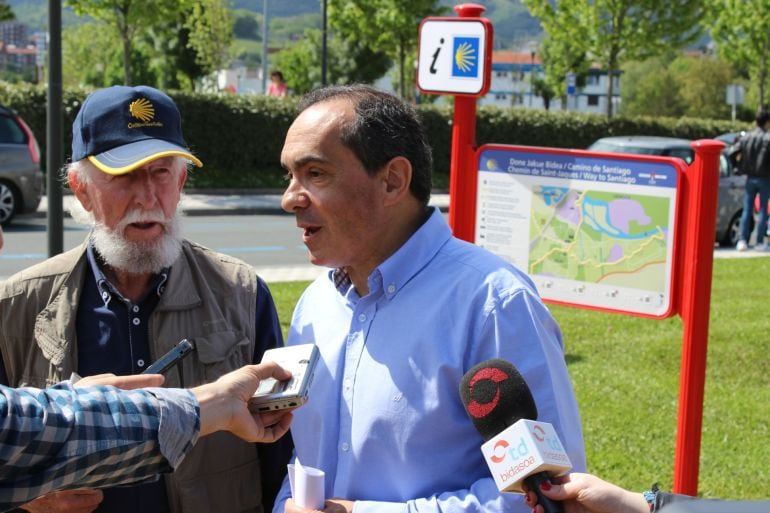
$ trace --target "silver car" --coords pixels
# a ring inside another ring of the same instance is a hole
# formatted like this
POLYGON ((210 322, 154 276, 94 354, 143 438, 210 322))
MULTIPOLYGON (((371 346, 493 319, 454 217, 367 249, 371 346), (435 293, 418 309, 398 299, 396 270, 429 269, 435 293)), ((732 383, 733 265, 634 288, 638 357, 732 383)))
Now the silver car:
MULTIPOLYGON (((740 238, 740 222, 743 206, 743 201, 745 182, 745 177, 736 175, 730 165, 724 151, 720 156, 720 175, 716 229, 716 241, 723 246, 735 246, 740 238)), ((589 146, 588 150, 615 153, 638 154, 679 157, 684 160, 688 165, 693 161, 695 154, 690 144, 691 140, 667 137, 647 136, 618 136, 601 138, 589 146)))
POLYGON ((33 212, 37 210, 43 191, 43 175, 40 168, 40 153, 38 144, 32 132, 25 122, 13 111, 0 106, 0 224, 7 225, 17 214, 33 212))

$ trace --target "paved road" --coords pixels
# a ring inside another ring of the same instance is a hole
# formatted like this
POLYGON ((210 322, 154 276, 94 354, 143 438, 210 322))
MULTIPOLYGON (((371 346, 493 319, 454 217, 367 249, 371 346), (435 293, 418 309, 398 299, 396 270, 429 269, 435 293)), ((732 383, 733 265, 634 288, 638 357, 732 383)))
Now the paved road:
MULTIPOLYGON (((313 279, 323 270, 308 263, 307 250, 301 242, 301 234, 292 215, 207 215, 185 216, 182 221, 182 232, 187 238, 217 250, 240 258, 256 268, 259 273, 267 282, 309 280, 313 279)), ((31 217, 18 220, 5 229, 5 246, 0 253, 0 280, 31 265, 43 261, 47 256, 46 219, 31 217)), ((65 217, 63 245, 66 251, 82 243, 88 230, 65 217)))
MULTIPOLYGON (((312 280, 323 270, 308 263, 306 249, 301 245, 299 231, 295 226, 293 217, 280 208, 281 193, 277 191, 240 192, 240 191, 209 193, 189 192, 184 194, 179 207, 186 215, 183 225, 183 233, 190 239, 222 252, 234 255, 253 265, 267 282, 312 280)), ((44 260, 47 254, 46 226, 47 198, 43 197, 37 213, 21 217, 6 229, 6 246, 0 253, 0 280, 30 265, 44 260)), ((71 249, 85 238, 86 230, 65 216, 64 225, 64 250, 71 249)), ((447 211, 450 197, 443 191, 434 191, 430 204, 447 211)), ((63 206, 66 214, 70 202, 75 201, 74 196, 68 194, 63 196, 63 206)))
MULTIPOLYGON (((277 191, 234 192, 218 192, 211 194, 206 194, 198 192, 189 192, 184 194, 180 202, 180 209, 189 216, 204 215, 271 214, 285 214, 280 205, 281 193, 277 191)), ((449 204, 449 195, 443 191, 433 191, 430 204, 447 211, 449 204)), ((47 210, 47 199, 44 195, 36 213, 31 217, 45 217, 47 210)), ((75 200, 73 195, 67 193, 63 198, 64 211, 67 212, 69 203, 75 200)))
MULTIPOLYGON (((293 216, 283 213, 280 207, 280 193, 256 194, 202 194, 194 193, 183 196, 181 207, 187 214, 183 222, 183 233, 190 239, 222 252, 234 255, 255 267, 261 276, 269 282, 308 280, 313 279, 323 270, 308 263, 306 250, 301 244, 299 231, 295 226, 293 216)), ((6 229, 6 247, 0 253, 0 280, 22 269, 45 259, 47 254, 46 224, 45 215, 47 205, 44 197, 37 214, 19 219, 6 229)), ((66 217, 64 224, 64 248, 69 249, 81 243, 87 233, 85 229, 66 217)), ((740 253, 731 248, 715 248, 715 258, 746 258, 770 255, 751 250, 740 253)), ((448 206, 448 194, 434 193, 431 203, 445 211, 448 206)), ((65 211, 68 203, 73 200, 73 196, 64 196, 65 211)))

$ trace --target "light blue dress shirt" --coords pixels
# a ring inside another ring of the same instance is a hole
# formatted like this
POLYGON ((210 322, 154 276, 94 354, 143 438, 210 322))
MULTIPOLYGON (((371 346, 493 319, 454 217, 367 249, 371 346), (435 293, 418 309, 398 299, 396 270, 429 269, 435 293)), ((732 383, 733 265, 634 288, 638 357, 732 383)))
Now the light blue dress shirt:
MULTIPOLYGON (((499 494, 481 454, 482 438, 466 414, 457 390, 464 374, 474 365, 491 357, 512 361, 530 386, 541 420, 553 424, 577 472, 586 469, 583 442, 577 405, 565 363, 561 331, 526 276, 510 264, 483 249, 453 237, 442 215, 436 209, 420 229, 368 277, 369 295, 360 298, 348 280, 340 280, 340 271, 329 271, 309 286, 296 306, 287 344, 317 343, 321 355, 307 403, 295 412, 292 433, 300 463, 325 471, 326 497, 355 500, 354 513, 376 513, 529 512, 520 494, 499 494)), ((273 512, 283 513, 285 500, 291 495, 286 479, 273 512)))

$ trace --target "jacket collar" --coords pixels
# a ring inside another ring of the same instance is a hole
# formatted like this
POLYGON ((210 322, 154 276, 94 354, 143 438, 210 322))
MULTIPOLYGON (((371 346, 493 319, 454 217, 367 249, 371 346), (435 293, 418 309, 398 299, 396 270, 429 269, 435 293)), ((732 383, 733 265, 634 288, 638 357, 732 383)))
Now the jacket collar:
MULTIPOLYGON (((35 324, 35 337, 42 352, 53 365, 60 366, 66 361, 74 361, 75 357, 68 359, 67 355, 76 355, 77 349, 75 328, 76 324, 77 308, 72 308, 79 303, 88 264, 87 254, 88 240, 67 253, 74 261, 74 265, 69 273, 64 277, 56 295, 37 316, 35 324)), ((174 264, 160 301, 155 310, 183 310, 202 304, 202 300, 190 266, 194 260, 190 257, 189 241, 183 240, 182 245, 182 253, 174 264)), ((68 377, 72 369, 62 369, 64 378, 68 377)))

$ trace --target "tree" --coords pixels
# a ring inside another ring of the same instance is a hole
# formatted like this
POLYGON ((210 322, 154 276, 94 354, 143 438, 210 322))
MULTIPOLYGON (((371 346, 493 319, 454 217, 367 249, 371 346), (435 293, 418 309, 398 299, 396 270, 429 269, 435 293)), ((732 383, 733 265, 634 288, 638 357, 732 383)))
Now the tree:
POLYGON ((195 54, 195 62, 203 75, 210 73, 221 67, 227 59, 228 50, 232 42, 233 22, 228 8, 222 0, 188 0, 182 8, 183 28, 187 30, 187 43, 179 46, 192 50, 195 54))
MULTIPOLYGON (((357 83, 370 83, 385 74, 392 62, 382 53, 373 52, 369 47, 332 36, 328 38, 327 53, 327 81, 332 84, 357 83)), ((274 57, 275 67, 281 70, 290 89, 297 94, 302 94, 321 84, 321 31, 317 29, 307 29, 303 39, 288 46, 274 57)))
POLYGON ((621 108, 623 116, 659 116, 678 117, 682 115, 684 110, 680 93, 680 85, 669 69, 667 65, 674 57, 669 54, 664 57, 656 57, 639 62, 635 61, 627 64, 624 68, 621 108))
POLYGON ((193 91, 197 80, 224 66, 229 57, 233 29, 230 14, 221 0, 198 0, 192 1, 180 2, 180 9, 175 22, 148 28, 136 44, 152 57, 149 64, 157 78, 157 87, 163 89, 167 88, 182 89, 193 91))
POLYGON ((717 45, 719 55, 739 69, 746 69, 751 80, 759 89, 758 107, 765 105, 768 80, 770 73, 770 30, 768 30, 768 14, 770 7, 770 0, 709 0, 707 21, 712 36, 717 45))
POLYGON ((730 108, 725 102, 725 90, 727 85, 735 81, 735 73, 730 64, 723 60, 706 55, 699 56, 677 55, 673 51, 663 56, 629 64, 624 68, 624 84, 621 107, 623 114, 629 116, 660 116, 679 117, 683 116, 703 118, 722 119, 730 119, 730 108))
MULTIPOLYGON (((62 68, 64 84, 71 87, 105 87, 124 83, 124 69, 122 59, 122 44, 102 21, 94 21, 65 27, 62 36, 63 50, 62 54, 63 62, 62 68), (85 61, 88 65, 84 66, 85 61)), ((131 83, 157 85, 157 75, 149 48, 143 44, 136 44, 131 49, 131 83)))
POLYGON ((678 88, 684 116, 718 119, 730 119, 731 108, 725 101, 726 88, 730 83, 734 82, 735 74, 731 66, 728 62, 708 56, 687 56, 681 55, 668 66, 678 88))
MULTIPOLYGON (((575 45, 585 48, 587 58, 598 62, 607 73, 608 77, 613 77, 624 62, 654 56, 670 48, 679 48, 699 37, 699 23, 704 11, 703 0, 560 0, 554 4, 549 0, 522 0, 533 15, 539 18, 549 40, 559 40, 553 46, 553 51, 566 50, 575 45)), ((608 80, 607 95, 608 100, 614 96, 614 80, 608 80)), ((612 101, 607 101, 607 115, 612 116, 612 101)))
MULTIPOLYGON (((305 37, 280 51, 271 59, 275 68, 280 69, 290 90, 296 94, 304 94, 320 83, 320 29, 309 29, 305 31, 305 37)), ((335 59, 328 59, 329 68, 332 68, 330 75, 334 74, 333 70, 337 62, 335 59)))
POLYGON ((189 81, 220 67, 227 58, 227 52, 232 40, 232 20, 225 0, 66 0, 67 5, 71 6, 79 16, 87 15, 103 23, 118 34, 122 49, 123 83, 130 86, 135 75, 146 75, 147 69, 132 71, 132 61, 138 54, 151 61, 150 65, 156 72, 157 81, 165 84, 176 81, 176 65, 183 65, 189 81))
POLYGON ((547 81, 547 80, 540 78, 535 78, 533 81, 533 93, 538 96, 542 97, 545 110, 549 110, 551 100, 555 97, 555 93, 553 89, 547 81))
POLYGON ((67 87, 82 87, 86 86, 103 87, 123 82, 123 70, 121 65, 116 71, 115 64, 121 62, 121 48, 119 43, 102 21, 94 22, 64 27, 62 35, 62 43, 63 47, 62 58, 63 83, 67 87), (119 72, 116 78, 112 75, 115 71, 119 72), (89 62, 88 66, 83 66, 82 62, 89 62))
POLYGON ((398 63, 400 95, 404 98, 412 96, 406 87, 406 63, 408 56, 416 50, 419 23, 423 18, 444 12, 444 8, 438 6, 438 0, 340 0, 328 0, 328 11, 330 24, 339 38, 347 42, 355 41, 370 48, 373 53, 382 52, 398 63))
POLYGON ((663 56, 628 64, 624 70, 624 84, 621 107, 623 114, 629 116, 637 116, 641 115, 678 117, 683 116, 718 119, 726 119, 730 117, 730 108, 725 102, 725 87, 735 81, 735 73, 730 64, 723 60, 706 55, 698 56, 676 55, 674 51, 663 56))
POLYGON ((116 31, 120 39, 122 46, 124 85, 131 85, 131 60, 135 38, 138 31, 169 19, 175 19, 172 15, 178 6, 178 2, 174 0, 64 0, 79 16, 88 16, 104 22, 116 31))
POLYGON ((242 13, 235 17, 233 30, 235 37, 253 40, 261 40, 259 33, 259 24, 255 16, 250 13, 242 13))
POLYGON ((15 15, 13 11, 10 7, 5 0, 0 0, 0 21, 9 21, 15 19, 15 15))
POLYGON ((567 108, 567 100, 566 77, 568 73, 574 73, 576 77, 576 85, 583 86, 589 69, 589 63, 586 57, 586 49, 579 43, 585 40, 580 34, 581 27, 573 27, 573 38, 556 38, 546 37, 539 50, 540 59, 544 64, 545 74, 543 87, 551 92, 551 96, 561 98, 562 108, 567 108))

